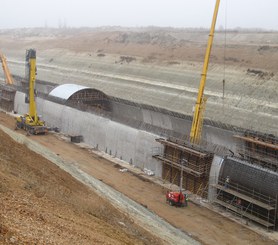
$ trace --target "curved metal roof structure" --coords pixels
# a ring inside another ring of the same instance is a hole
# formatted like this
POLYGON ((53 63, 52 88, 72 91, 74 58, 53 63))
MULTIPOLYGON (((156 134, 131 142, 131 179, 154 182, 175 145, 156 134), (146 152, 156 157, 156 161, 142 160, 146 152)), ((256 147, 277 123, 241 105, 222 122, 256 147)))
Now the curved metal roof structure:
POLYGON ((55 87, 49 94, 50 96, 55 97, 64 101, 64 104, 78 109, 87 111, 87 110, 111 112, 112 108, 110 97, 101 91, 96 89, 83 86, 74 84, 65 84, 55 87))
POLYGON ((74 94, 79 91, 85 89, 90 89, 87 87, 75 84, 62 84, 64 85, 60 85, 53 89, 49 94, 51 96, 52 96, 67 100, 74 94))

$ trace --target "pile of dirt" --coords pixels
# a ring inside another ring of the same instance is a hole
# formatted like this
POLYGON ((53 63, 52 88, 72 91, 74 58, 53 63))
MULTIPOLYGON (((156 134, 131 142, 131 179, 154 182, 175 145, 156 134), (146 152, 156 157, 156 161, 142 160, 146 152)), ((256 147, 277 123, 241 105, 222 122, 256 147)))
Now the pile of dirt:
POLYGON ((98 196, 91 190, 60 169, 55 165, 25 147, 11 140, 9 136, 0 131, 0 200, 1 204, 0 215, 0 244, 61 244, 161 244, 160 240, 136 225, 133 221, 121 213, 105 200, 98 196))

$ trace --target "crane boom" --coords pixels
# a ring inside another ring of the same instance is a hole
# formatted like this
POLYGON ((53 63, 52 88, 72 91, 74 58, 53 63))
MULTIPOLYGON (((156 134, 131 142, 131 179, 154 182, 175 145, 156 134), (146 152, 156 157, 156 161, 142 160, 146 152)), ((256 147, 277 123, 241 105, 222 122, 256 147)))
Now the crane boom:
POLYGON ((36 70, 36 50, 32 49, 30 49, 26 51, 26 62, 27 74, 27 78, 29 82, 29 113, 22 116, 17 117, 16 120, 16 128, 20 128, 25 130, 30 134, 45 134, 48 132, 48 128, 45 126, 45 122, 40 120, 40 119, 37 114, 35 98, 35 92, 36 70))
POLYGON ((14 81, 12 77, 7 64, 6 58, 0 51, 0 58, 2 65, 3 69, 6 79, 6 83, 10 85, 14 84, 14 81))
POLYGON ((35 95, 34 91, 35 89, 36 71, 36 50, 32 49, 30 49, 26 51, 26 65, 28 69, 29 90, 29 116, 33 118, 34 122, 38 122, 38 118, 36 110, 35 95))
POLYGON ((202 121, 206 98, 204 98, 204 91, 205 87, 208 68, 211 50, 213 42, 214 35, 217 18, 220 2, 220 0, 216 0, 216 1, 213 18, 210 31, 205 57, 203 67, 200 84, 199 86, 199 90, 195 107, 192 125, 190 135, 190 139, 191 143, 199 143, 199 142, 201 138, 201 132, 203 125, 203 119, 202 121))

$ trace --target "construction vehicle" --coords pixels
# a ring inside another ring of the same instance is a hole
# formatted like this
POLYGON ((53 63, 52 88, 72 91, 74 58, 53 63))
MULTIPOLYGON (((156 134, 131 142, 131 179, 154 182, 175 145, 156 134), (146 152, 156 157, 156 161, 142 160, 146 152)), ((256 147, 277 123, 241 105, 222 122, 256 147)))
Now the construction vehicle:
POLYGON ((30 49, 26 51, 26 72, 27 78, 29 82, 29 113, 22 116, 20 116, 16 117, 16 129, 23 129, 27 131, 27 135, 32 134, 45 134, 48 132, 48 128, 45 126, 45 122, 41 120, 37 114, 35 98, 35 91, 36 69, 36 50, 32 49, 30 49))
POLYGON ((207 98, 204 95, 204 91, 205 87, 208 68, 208 67, 213 40, 218 12, 220 3, 220 0, 216 0, 216 1, 213 18, 210 31, 205 57, 203 67, 199 89, 199 90, 195 107, 191 130, 190 135, 190 142, 195 144, 199 144, 201 139, 201 135, 203 126, 203 117, 207 98))
MULTIPOLYGON (((166 203, 167 201, 170 205, 171 206, 184 207, 188 206, 188 195, 182 192, 184 190, 182 189, 183 183, 183 164, 182 162, 181 171, 180 180, 180 184, 179 191, 167 191, 166 194, 166 203)), ((185 162, 187 162, 186 159, 185 162)))
POLYGON ((167 202, 171 205, 169 206, 186 207, 188 204, 188 200, 187 195, 182 193, 182 191, 177 192, 171 191, 167 191, 166 196, 166 202, 167 202))
POLYGON ((14 81, 12 76, 10 72, 7 64, 6 58, 0 51, 0 58, 2 65, 4 73, 6 80, 5 78, 6 84, 12 85, 13 83, 14 85, 14 81))

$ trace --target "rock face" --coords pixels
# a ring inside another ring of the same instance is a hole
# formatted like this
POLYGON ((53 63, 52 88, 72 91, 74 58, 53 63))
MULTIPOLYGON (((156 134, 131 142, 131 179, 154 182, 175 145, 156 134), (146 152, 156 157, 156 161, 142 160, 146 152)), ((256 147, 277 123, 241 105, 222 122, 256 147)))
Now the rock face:
MULTIPOLYGON (((204 30, 188 30, 153 28, 138 29, 108 28, 104 29, 77 29, 73 30, 53 29, 33 29, 2 31, 0 44, 9 61, 10 69, 16 75, 24 76, 24 61, 25 49, 33 47, 37 48, 38 64, 38 79, 61 84, 66 83, 77 83, 98 89, 109 95, 137 102, 151 105, 190 115, 196 100, 208 32, 204 30)), ((272 32, 227 32, 227 44, 224 45, 224 33, 216 33, 212 53, 205 93, 208 98, 205 115, 207 119, 278 136, 278 92, 277 88, 278 54, 278 33, 272 32)))

